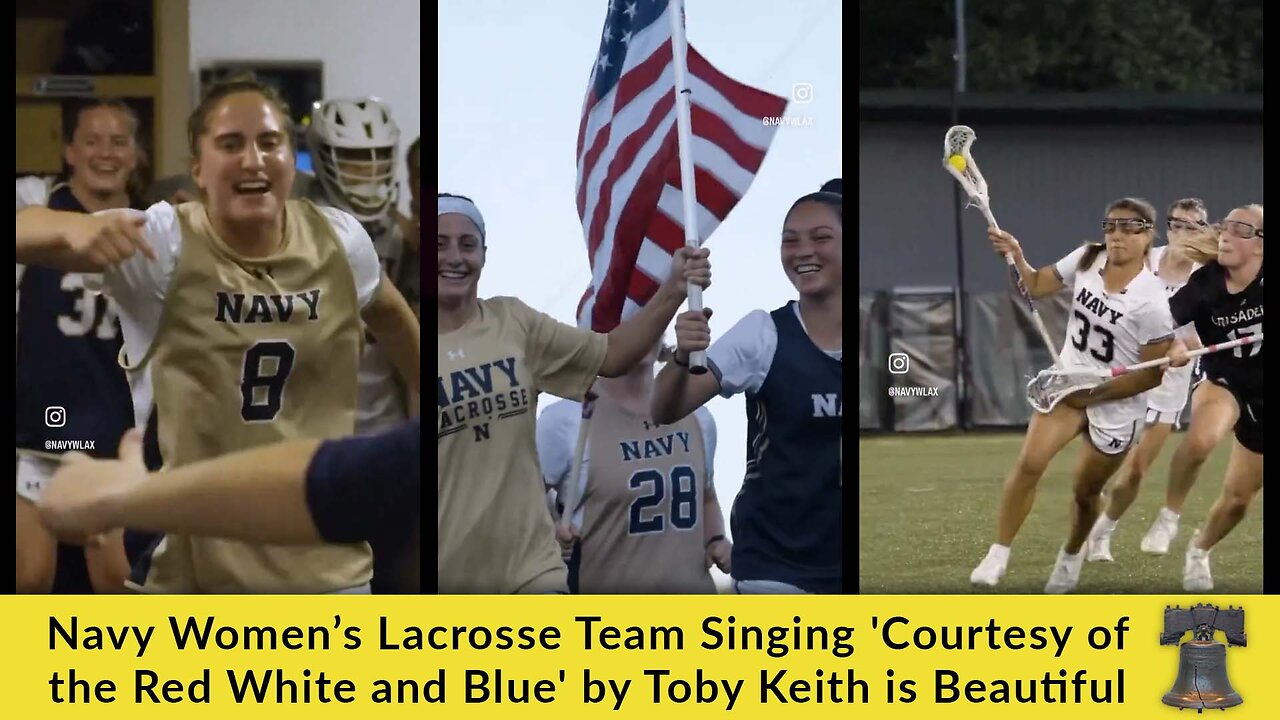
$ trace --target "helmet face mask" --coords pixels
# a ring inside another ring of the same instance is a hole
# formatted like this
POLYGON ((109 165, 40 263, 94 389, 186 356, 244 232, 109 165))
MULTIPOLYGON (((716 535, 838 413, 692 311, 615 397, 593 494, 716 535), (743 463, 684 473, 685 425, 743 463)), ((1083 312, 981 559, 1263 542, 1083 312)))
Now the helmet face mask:
POLYGON ((315 108, 307 136, 313 155, 316 174, 332 200, 363 223, 384 221, 396 199, 395 164, 399 147, 399 131, 386 105, 373 99, 325 101, 315 108))
POLYGON ((394 201, 395 148, 357 149, 328 147, 322 148, 327 158, 321 164, 321 171, 325 176, 322 181, 327 179, 342 194, 342 198, 355 213, 374 219, 381 219, 394 201))

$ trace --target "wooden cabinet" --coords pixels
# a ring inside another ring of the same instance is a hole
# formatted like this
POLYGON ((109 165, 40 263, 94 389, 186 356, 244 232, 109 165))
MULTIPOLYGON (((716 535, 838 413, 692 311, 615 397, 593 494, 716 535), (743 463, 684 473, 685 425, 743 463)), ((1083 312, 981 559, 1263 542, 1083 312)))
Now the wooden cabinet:
POLYGON ((144 148, 150 160, 146 179, 181 172, 187 167, 185 132, 186 115, 192 110, 189 29, 189 0, 141 0, 135 4, 150 13, 153 39, 149 61, 150 74, 67 76, 54 74, 59 60, 64 55, 64 37, 69 24, 89 12, 96 0, 17 0, 15 25, 17 174, 61 172, 63 109, 66 99, 86 96, 111 97, 124 100, 134 107, 141 119, 144 148))
POLYGON ((62 145, 60 140, 61 132, 61 103, 36 100, 26 102, 19 102, 16 109, 16 164, 19 174, 37 173, 43 175, 57 174, 61 169, 62 145))

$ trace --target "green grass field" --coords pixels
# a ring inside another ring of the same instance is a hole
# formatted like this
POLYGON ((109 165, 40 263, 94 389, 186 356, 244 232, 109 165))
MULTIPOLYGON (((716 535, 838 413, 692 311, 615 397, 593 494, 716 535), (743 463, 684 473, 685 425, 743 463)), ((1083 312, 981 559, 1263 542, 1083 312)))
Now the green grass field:
MULTIPOLYGON (((860 587, 862 593, 968 593, 977 591, 967 579, 993 540, 996 507, 1002 482, 1021 447, 1022 433, 975 433, 951 436, 915 436, 904 434, 860 439, 860 587)), ((1224 441, 1205 464, 1183 511, 1179 532, 1165 557, 1142 554, 1138 545, 1163 502, 1169 461, 1183 433, 1171 435, 1132 505, 1115 530, 1112 543, 1113 563, 1086 563, 1076 593, 1122 593, 1181 594, 1182 558, 1193 530, 1201 524, 1219 493, 1232 443, 1224 441)), ((1083 439, 1077 439, 1053 461, 1039 485, 1035 503, 1014 544, 1008 571, 996 591, 1006 593, 1041 593, 1067 531, 1071 476, 1083 439)), ((1215 548, 1211 559, 1216 593, 1262 593, 1262 493, 1239 526, 1215 548)))

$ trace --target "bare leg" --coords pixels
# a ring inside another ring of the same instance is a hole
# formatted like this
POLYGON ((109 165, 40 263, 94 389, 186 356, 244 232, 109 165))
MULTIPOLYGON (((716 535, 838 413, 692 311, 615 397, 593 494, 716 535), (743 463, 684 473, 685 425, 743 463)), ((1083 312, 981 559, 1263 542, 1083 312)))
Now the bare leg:
POLYGON ((1166 494, 1166 508, 1175 513, 1181 513, 1182 508, 1203 464, 1211 452, 1233 428, 1239 416, 1239 410, 1235 399, 1229 391, 1211 382, 1204 381, 1197 386, 1192 399, 1192 418, 1189 430, 1176 450, 1171 462, 1169 483, 1166 494))
POLYGON ((1083 411, 1060 405, 1047 415, 1033 414, 1021 452, 1005 481, 998 509, 996 540, 998 545, 1009 546, 1032 508, 1038 483, 1049 463, 1080 431, 1084 417, 1083 411))
POLYGON ((56 572, 57 544, 56 539, 40 520, 35 506, 23 496, 16 496, 15 521, 16 528, 15 567, 16 575, 15 586, 17 593, 47 594, 52 591, 56 572))
POLYGON ((1100 512, 1101 502, 1101 491, 1110 477, 1121 466, 1125 459, 1124 455, 1108 455, 1098 451, 1090 442, 1084 442, 1082 448, 1080 459, 1075 472, 1073 485, 1074 495, 1070 508, 1070 527, 1065 549, 1066 554, 1074 555, 1079 553, 1100 512))
POLYGON ((1233 446, 1221 494, 1211 510, 1205 524, 1194 537, 1184 557, 1183 584, 1184 589, 1191 592, 1206 592, 1213 589, 1213 584, 1209 551, 1239 523, 1253 499, 1261 491, 1263 472, 1263 456, 1246 449, 1237 440, 1233 446))
POLYGON ((1210 550, 1236 527, 1245 515, 1249 506, 1263 486, 1263 456, 1244 448, 1238 441, 1234 441, 1222 491, 1199 534, 1195 546, 1202 550, 1210 550))
POLYGON ((1134 502, 1143 479, 1162 449, 1173 428, 1172 424, 1162 423, 1155 423, 1147 426, 1138 445, 1126 458, 1116 482, 1112 486, 1108 499, 1105 514, 1111 521, 1118 521, 1134 502))
POLYGON ((1022 449, 1004 484, 997 514, 996 543, 989 547, 986 555, 970 575, 970 582, 980 586, 995 587, 1006 570, 1011 543, 1029 513, 1033 504, 1037 485, 1052 458, 1078 434, 1083 426, 1084 412, 1060 404, 1049 414, 1032 414, 1022 449))
POLYGON ((1089 441, 1083 445, 1073 482, 1073 498, 1069 510, 1070 523, 1067 541, 1060 551, 1045 588, 1045 593, 1060 593, 1071 592, 1077 585, 1085 558, 1083 547, 1099 516, 1102 505, 1101 491, 1110 477, 1124 463, 1125 453, 1110 455, 1101 452, 1089 441))

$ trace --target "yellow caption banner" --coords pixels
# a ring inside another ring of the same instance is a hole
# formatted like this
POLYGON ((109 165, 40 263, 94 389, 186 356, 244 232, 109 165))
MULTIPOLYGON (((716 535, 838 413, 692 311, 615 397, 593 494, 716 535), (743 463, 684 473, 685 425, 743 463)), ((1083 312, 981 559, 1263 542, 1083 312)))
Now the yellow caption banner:
POLYGON ((1180 648, 1160 645, 1166 605, 1199 601, 1244 607, 1247 646, 1226 649, 1228 677, 1245 703, 1226 712, 1229 719, 1279 717, 1280 601, 1276 597, 988 596, 705 597, 280 597, 8 597, 3 602, 6 717, 167 718, 479 717, 570 718, 604 715, 621 718, 688 717, 824 717, 927 718, 1004 717, 1175 718, 1179 711, 1160 702, 1175 682, 1180 648))

